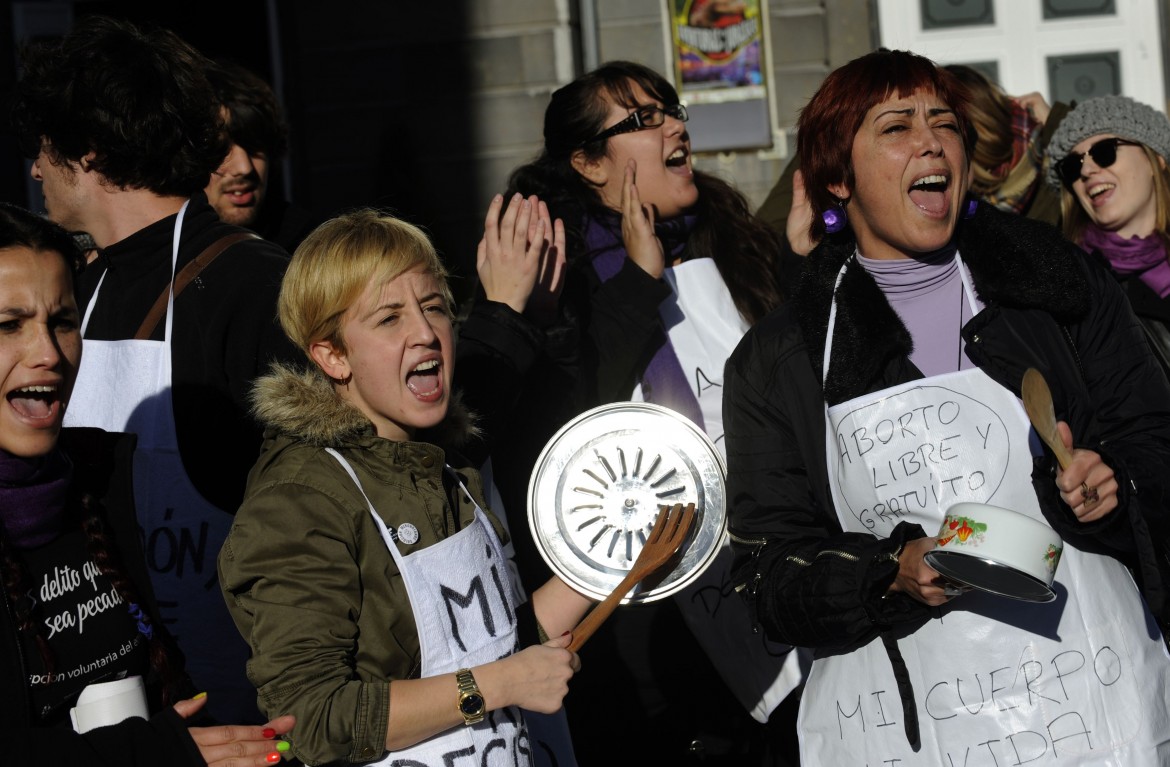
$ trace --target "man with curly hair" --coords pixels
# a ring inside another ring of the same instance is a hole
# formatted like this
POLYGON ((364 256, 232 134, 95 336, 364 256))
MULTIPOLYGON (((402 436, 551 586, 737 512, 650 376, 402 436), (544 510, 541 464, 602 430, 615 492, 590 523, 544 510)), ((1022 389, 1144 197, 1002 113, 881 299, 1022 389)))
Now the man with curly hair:
POLYGON ((243 229, 221 222, 202 190, 229 149, 219 104, 205 74, 209 61, 170 31, 140 29, 126 22, 88 16, 62 39, 27 49, 12 111, 14 126, 34 158, 31 175, 41 182, 48 216, 69 230, 90 234, 99 254, 78 279, 85 351, 66 418, 68 424, 136 433, 135 497, 152 579, 166 619, 186 655, 193 681, 210 695, 210 710, 222 721, 261 722, 244 669, 247 651, 230 621, 215 581, 215 558, 242 497, 245 479, 262 437, 248 413, 247 391, 273 359, 294 359, 295 352, 275 321, 275 302, 288 253, 243 229))

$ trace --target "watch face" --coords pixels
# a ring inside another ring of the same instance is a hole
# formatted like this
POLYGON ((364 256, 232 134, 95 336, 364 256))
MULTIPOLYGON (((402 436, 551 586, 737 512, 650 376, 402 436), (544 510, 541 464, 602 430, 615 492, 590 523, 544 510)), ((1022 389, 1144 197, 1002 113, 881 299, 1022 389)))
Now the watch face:
POLYGON ((459 702, 459 706, 462 713, 466 716, 474 716, 483 712, 484 706, 484 699, 480 694, 474 693, 467 693, 462 696, 459 702))

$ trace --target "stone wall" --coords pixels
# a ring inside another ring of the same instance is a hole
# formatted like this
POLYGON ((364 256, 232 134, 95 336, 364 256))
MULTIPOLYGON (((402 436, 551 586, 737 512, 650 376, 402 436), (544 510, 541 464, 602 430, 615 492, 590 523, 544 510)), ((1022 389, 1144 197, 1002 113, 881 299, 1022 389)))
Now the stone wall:
MULTIPOLYGON (((866 0, 768 0, 769 72, 772 78, 773 110, 776 129, 773 146, 756 150, 696 155, 696 166, 734 183, 756 206, 763 201, 795 150, 794 127, 799 110, 831 69, 872 49, 870 9, 866 0)), ((597 0, 600 60, 623 58, 639 61, 661 71, 666 67, 668 31, 664 26, 664 0, 597 0)))
MULTIPOLYGON (((286 99, 294 126, 292 172, 295 199, 326 215, 357 205, 387 206, 428 229, 455 272, 459 289, 473 278, 475 246, 481 234, 483 213, 493 193, 503 190, 510 170, 536 155, 541 145, 543 112, 551 92, 581 72, 592 52, 581 50, 594 28, 582 30, 578 0, 441 0, 427 4, 361 2, 324 4, 295 0, 277 4, 286 99)), ((768 19, 776 130, 773 145, 745 152, 697 154, 696 166, 730 180, 758 206, 781 173, 794 147, 793 126, 798 110, 830 69, 871 48, 868 0, 768 0, 768 19)), ((596 0, 596 60, 629 58, 664 72, 668 63, 665 0, 596 0)))

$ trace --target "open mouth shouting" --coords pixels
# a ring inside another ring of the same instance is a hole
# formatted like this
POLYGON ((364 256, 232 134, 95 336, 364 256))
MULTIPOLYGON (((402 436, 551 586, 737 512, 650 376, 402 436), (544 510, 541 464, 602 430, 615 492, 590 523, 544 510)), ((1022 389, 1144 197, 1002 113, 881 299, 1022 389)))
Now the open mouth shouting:
POLYGON ((910 186, 908 193, 911 200, 917 207, 932 217, 941 218, 946 216, 950 209, 950 197, 947 193, 950 185, 950 179, 949 174, 933 171, 916 179, 910 186))
POLYGON ((689 148, 685 146, 680 146, 669 155, 665 161, 666 166, 671 169, 680 169, 689 172, 690 154, 689 148))
POLYGON ((11 391, 6 396, 7 402, 19 419, 34 429, 52 428, 60 424, 63 403, 60 396, 59 387, 54 384, 42 384, 21 387, 11 391))
POLYGON ((444 386, 441 374, 441 361, 436 358, 419 363, 406 375, 406 386, 416 398, 424 402, 433 402, 442 398, 444 391, 444 386))

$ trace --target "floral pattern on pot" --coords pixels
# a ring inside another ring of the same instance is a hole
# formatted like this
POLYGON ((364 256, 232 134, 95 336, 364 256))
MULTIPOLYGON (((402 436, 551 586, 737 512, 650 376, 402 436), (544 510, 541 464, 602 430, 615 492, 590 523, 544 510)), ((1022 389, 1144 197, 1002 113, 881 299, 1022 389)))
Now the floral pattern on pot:
POLYGON ((969 517, 957 515, 946 515, 941 532, 938 538, 938 543, 940 547, 954 542, 958 545, 971 546, 977 546, 984 542, 985 537, 988 527, 986 523, 979 522, 969 517))
POLYGON ((1054 574, 1058 565, 1063 549, 1063 547, 1049 544, 1044 559, 1049 573, 1054 574))

